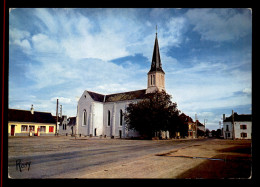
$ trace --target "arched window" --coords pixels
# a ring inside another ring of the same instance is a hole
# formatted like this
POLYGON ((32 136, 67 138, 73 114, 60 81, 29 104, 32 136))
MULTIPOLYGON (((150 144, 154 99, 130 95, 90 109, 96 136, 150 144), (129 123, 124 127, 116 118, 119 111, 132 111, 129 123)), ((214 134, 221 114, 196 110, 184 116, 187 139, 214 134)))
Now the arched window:
POLYGON ((151 86, 153 84, 152 77, 153 79, 153 75, 151 75, 150 78, 150 82, 151 86))
POLYGON ((155 85, 155 75, 153 75, 153 85, 155 85))
POLYGON ((120 110, 120 126, 122 126, 123 122, 123 112, 124 111, 120 110))
POLYGON ((110 126, 110 111, 108 109, 108 121, 107 125, 110 126))
POLYGON ((82 125, 85 126, 87 125, 87 113, 85 109, 83 112, 83 116, 82 125))

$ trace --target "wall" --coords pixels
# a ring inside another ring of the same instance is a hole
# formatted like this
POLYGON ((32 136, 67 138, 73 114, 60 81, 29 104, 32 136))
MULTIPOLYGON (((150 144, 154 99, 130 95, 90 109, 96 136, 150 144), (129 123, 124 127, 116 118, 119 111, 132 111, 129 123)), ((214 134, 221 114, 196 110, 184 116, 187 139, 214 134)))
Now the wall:
POLYGON ((92 121, 91 120, 91 115, 90 117, 91 111, 91 107, 90 107, 93 101, 93 100, 87 92, 88 91, 84 91, 78 102, 78 106, 77 123, 77 133, 85 136, 89 135, 90 130, 90 126, 89 126, 92 121), (87 125, 84 126, 83 123, 83 111, 86 110, 87 114, 87 125))
POLYGON ((113 136, 119 138, 120 136, 119 131, 121 131, 121 137, 124 138, 136 137, 139 136, 139 133, 135 131, 126 129, 126 124, 123 116, 122 126, 120 126, 120 110, 122 110, 124 114, 126 111, 127 106, 132 102, 136 102, 138 100, 131 100, 133 101, 128 100, 128 101, 108 102, 104 104, 104 116, 103 120, 104 126, 104 130, 103 135, 105 135, 109 137, 113 136), (108 126, 108 109, 110 112, 110 126, 108 126))
POLYGON ((8 135, 11 136, 11 125, 15 125, 15 136, 28 136, 29 134, 29 126, 34 126, 34 131, 31 132, 33 133, 32 135, 37 132, 37 128, 41 126, 46 126, 46 132, 44 133, 45 132, 40 132, 40 135, 55 135, 55 132, 56 124, 37 123, 23 122, 8 122, 8 135), (22 125, 26 125, 28 126, 27 131, 21 131, 21 129, 22 125), (49 132, 49 127, 52 126, 53 126, 53 132, 49 132))
MULTIPOLYGON (((246 122, 238 121, 233 122, 235 123, 235 129, 234 127, 235 133, 235 139, 251 139, 252 137, 251 138, 252 130, 252 122, 246 122), (247 133, 247 137, 245 138, 241 137, 241 133, 244 133, 242 132, 247 133), (240 125, 247 125, 247 129, 240 129, 240 125)), ((232 128, 232 123, 230 122, 224 122, 223 129, 224 133, 223 134, 225 139, 231 139, 232 139, 233 133, 232 134, 233 129, 232 128), (227 130, 226 132, 226 128, 227 124, 229 126, 229 130, 230 136, 229 138, 227 137, 226 136, 227 130)))
POLYGON ((232 128, 232 123, 230 122, 224 122, 223 125, 223 133, 224 139, 232 139, 233 134, 232 136, 233 133, 231 132, 233 131, 232 128), (230 133, 230 138, 229 136, 228 138, 226 133, 230 133), (227 124, 229 128, 228 129, 230 131, 227 131, 227 126, 227 124))
POLYGON ((103 134, 103 103, 98 102, 94 102, 93 105, 93 109, 92 107, 93 111, 92 118, 93 118, 92 122, 92 126, 91 133, 94 137, 95 133, 95 128, 96 130, 96 136, 99 136, 103 134))
POLYGON ((242 121, 240 122, 236 121, 235 124, 235 138, 238 139, 251 139, 252 127, 252 122, 242 122, 242 121), (247 129, 240 129, 240 125, 246 125, 247 127, 247 129), (242 136, 241 138, 241 133, 247 133, 247 137, 243 138, 242 136))

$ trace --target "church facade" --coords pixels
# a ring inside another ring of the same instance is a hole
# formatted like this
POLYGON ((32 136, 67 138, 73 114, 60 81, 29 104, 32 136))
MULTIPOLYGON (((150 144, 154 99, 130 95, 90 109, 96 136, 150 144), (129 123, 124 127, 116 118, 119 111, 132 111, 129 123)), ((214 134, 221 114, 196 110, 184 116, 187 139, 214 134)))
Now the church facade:
POLYGON ((162 68, 162 65, 160 57, 159 46, 157 36, 157 32, 156 35, 152 59, 151 68, 147 75, 147 88, 145 89, 113 94, 105 95, 86 90, 83 93, 78 102, 77 111, 77 122, 76 133, 85 136, 98 136, 116 138, 123 138, 138 137, 139 135, 138 131, 128 130, 126 127, 123 114, 130 103, 134 103, 144 99, 145 94, 154 92, 159 91, 165 90, 165 73, 162 68))

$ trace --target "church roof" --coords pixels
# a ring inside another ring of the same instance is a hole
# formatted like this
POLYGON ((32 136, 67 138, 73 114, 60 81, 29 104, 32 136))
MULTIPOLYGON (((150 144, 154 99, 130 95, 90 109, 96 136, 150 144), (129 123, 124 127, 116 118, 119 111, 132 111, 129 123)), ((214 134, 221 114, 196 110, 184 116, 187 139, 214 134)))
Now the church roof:
POLYGON ((138 90, 127 92, 118 93, 106 95, 104 95, 97 93, 89 91, 87 91, 91 97, 94 101, 105 102, 110 102, 123 101, 128 100, 143 99, 145 95, 146 89, 142 89, 144 90, 138 90))
POLYGON ((106 102, 122 101, 126 100, 143 99, 146 92, 146 89, 142 89, 144 90, 139 90, 127 92, 112 94, 106 96, 105 101, 106 102))
POLYGON ((163 71, 160 57, 159 46, 157 36, 157 32, 156 34, 155 42, 154 46, 153 55, 152 59, 151 68, 149 72, 158 71, 165 73, 163 72, 165 71, 163 71))
POLYGON ((103 102, 104 100, 104 96, 106 96, 98 93, 97 93, 89 91, 87 91, 93 100, 96 101, 103 102))

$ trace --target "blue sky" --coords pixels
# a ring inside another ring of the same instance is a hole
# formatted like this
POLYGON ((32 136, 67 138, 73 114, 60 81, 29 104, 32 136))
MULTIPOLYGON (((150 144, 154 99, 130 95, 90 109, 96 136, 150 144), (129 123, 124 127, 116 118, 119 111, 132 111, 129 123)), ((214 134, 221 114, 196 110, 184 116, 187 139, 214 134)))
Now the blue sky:
POLYGON ((29 110, 32 103, 36 111, 47 111, 55 115, 57 97, 63 106, 63 115, 76 116, 77 101, 85 89, 103 94, 116 93, 147 88, 147 72, 149 71, 152 57, 155 35, 155 27, 158 26, 158 36, 162 65, 166 75, 166 91, 173 96, 172 100, 177 103, 178 109, 195 119, 195 113, 201 122, 207 119, 206 128, 217 129, 223 113, 227 116, 231 114, 232 108, 235 112, 248 114, 252 112, 252 14, 250 9, 178 9, 172 8, 160 9, 100 9, 66 9, 57 8, 51 9, 19 8, 10 10, 9 27, 9 108, 29 110))

